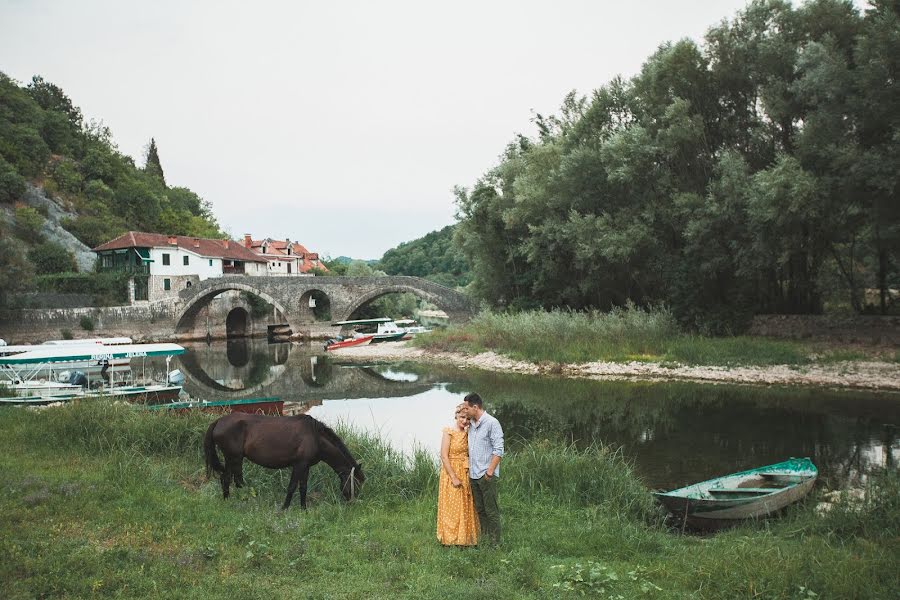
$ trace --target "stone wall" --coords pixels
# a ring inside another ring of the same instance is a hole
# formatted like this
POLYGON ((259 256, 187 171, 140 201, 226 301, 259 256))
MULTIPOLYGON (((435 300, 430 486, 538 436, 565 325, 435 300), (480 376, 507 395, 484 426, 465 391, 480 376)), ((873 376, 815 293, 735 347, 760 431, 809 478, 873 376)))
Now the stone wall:
POLYGON ((115 307, 90 307, 59 309, 28 309, 0 312, 0 336, 9 343, 38 343, 52 339, 63 339, 63 330, 68 330, 74 338, 107 337, 129 337, 139 342, 167 340, 172 338, 176 308, 175 302, 161 302, 115 307), (93 330, 85 330, 79 325, 83 317, 91 318, 93 330))
POLYGON ((823 315, 757 315, 754 319, 748 334, 770 337, 856 344, 895 346, 900 345, 900 316, 869 316, 853 315, 845 316, 823 315))

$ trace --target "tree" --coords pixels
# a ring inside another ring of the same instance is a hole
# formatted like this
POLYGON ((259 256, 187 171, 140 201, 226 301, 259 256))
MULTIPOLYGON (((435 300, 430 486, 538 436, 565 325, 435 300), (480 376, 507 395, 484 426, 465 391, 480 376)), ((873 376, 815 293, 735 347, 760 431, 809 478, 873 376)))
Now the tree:
POLYGON ((20 245, 3 230, 2 224, 0 224, 0 307, 8 306, 10 298, 14 294, 28 289, 31 283, 33 273, 30 265, 21 251, 20 245))
POLYGON ((165 179, 158 153, 158 150, 154 138, 151 139, 147 149, 145 159, 145 166, 144 171, 149 174, 159 179, 165 188, 166 184, 165 179))
POLYGON ((45 241, 32 249, 28 254, 29 261, 34 265, 35 273, 41 275, 77 271, 77 267, 73 254, 60 245, 50 241, 45 241))
POLYGON ((20 176, 13 166, 0 156, 0 203, 12 203, 21 197, 24 193, 26 188, 24 178, 20 176))

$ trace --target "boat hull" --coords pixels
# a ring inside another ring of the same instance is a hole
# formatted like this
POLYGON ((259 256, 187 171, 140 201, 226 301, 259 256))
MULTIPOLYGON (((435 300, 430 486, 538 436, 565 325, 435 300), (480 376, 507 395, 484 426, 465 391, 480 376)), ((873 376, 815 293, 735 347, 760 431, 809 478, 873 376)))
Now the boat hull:
POLYGON ((185 413, 196 411, 212 414, 224 414, 232 412, 239 412, 251 414, 258 414, 282 416, 284 401, 274 397, 272 398, 208 401, 178 402, 149 406, 150 410, 173 410, 178 413, 185 413))
POLYGON ((7 398, 0 398, 0 406, 41 406, 61 402, 80 400, 106 398, 116 400, 124 400, 135 403, 144 404, 159 404, 173 401, 179 397, 182 387, 178 386, 152 385, 154 386, 132 386, 107 390, 86 391, 82 390, 48 395, 40 394, 7 398))
POLYGON ((817 470, 808 459, 793 459, 781 463, 721 477, 668 492, 654 494, 657 499, 673 516, 682 525, 700 529, 712 529, 734 524, 743 520, 764 518, 772 515, 805 497, 812 489, 817 478, 817 470))
POLYGON ((367 345, 373 341, 373 336, 369 335, 358 338, 354 338, 333 342, 329 344, 326 344, 324 349, 327 351, 331 351, 343 348, 367 345))

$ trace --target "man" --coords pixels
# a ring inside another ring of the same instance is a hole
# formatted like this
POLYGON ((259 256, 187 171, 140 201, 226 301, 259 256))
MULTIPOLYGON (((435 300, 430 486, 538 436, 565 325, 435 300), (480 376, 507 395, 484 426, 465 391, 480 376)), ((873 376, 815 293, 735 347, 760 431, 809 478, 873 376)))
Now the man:
POLYGON ((499 421, 485 411, 481 397, 476 393, 470 393, 464 398, 471 421, 468 433, 469 461, 469 473, 474 504, 480 522, 481 534, 495 544, 499 544, 501 531, 498 495, 499 464, 504 453, 503 432, 499 421))

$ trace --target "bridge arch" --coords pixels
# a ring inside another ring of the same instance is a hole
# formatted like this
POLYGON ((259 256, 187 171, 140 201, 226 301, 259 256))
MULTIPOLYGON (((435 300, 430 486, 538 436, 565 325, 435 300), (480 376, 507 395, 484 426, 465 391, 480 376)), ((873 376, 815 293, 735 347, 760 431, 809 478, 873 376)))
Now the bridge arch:
POLYGON ((430 293, 424 289, 415 286, 399 284, 393 284, 384 286, 368 292, 354 299, 347 313, 343 318, 350 318, 354 313, 367 304, 383 296, 396 293, 410 293, 435 305, 449 313, 453 312, 451 308, 445 302, 444 298, 436 294, 430 293))
POLYGON ((270 304, 287 320, 289 314, 281 302, 265 292, 253 286, 235 281, 221 281, 208 286, 187 302, 179 311, 175 319, 175 334, 186 333, 192 330, 195 325, 195 319, 199 312, 211 302, 213 298, 225 291, 243 291, 258 296, 270 304))

